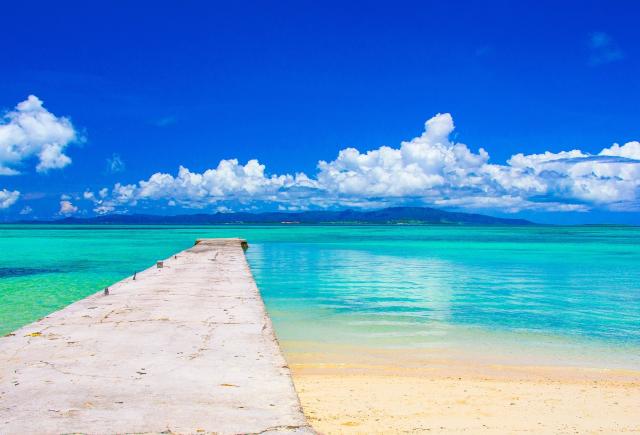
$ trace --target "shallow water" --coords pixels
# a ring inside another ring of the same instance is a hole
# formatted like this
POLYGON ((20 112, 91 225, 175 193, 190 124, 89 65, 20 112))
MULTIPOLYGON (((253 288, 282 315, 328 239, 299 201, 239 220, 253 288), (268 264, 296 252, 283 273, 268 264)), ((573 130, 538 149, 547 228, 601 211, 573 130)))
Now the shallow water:
POLYGON ((431 226, 227 226, 216 227, 28 226, 0 225, 0 333, 5 333, 45 315, 193 244, 197 237, 245 237, 251 245, 246 254, 281 341, 316 342, 377 347, 453 349, 531 361, 535 355, 543 362, 640 368, 640 228, 616 227, 477 227, 431 226))

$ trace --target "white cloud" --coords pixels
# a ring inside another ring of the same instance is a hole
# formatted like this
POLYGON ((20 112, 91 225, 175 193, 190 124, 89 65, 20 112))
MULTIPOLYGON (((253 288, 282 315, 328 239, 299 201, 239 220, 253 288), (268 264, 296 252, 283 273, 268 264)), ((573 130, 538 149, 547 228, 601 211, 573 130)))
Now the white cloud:
POLYGON ((123 172, 126 166, 124 162, 121 158, 119 154, 113 153, 111 157, 107 159, 107 172, 112 173, 116 173, 123 172))
POLYGON ((364 208, 386 206, 405 202, 473 209, 498 209, 509 212, 522 210, 585 211, 594 208, 621 210, 635 210, 639 208, 640 182, 640 143, 615 144, 595 155, 579 150, 514 155, 504 164, 491 164, 488 152, 483 149, 474 151, 464 144, 449 139, 455 127, 450 114, 439 114, 426 122, 424 131, 421 135, 394 148, 386 146, 364 152, 351 148, 342 149, 334 161, 319 161, 317 175, 311 178, 302 173, 278 175, 267 175, 264 165, 253 159, 243 165, 234 159, 221 161, 216 168, 197 173, 181 166, 177 174, 155 173, 146 180, 131 184, 117 183, 109 192, 101 190, 99 199, 91 199, 100 213, 157 201, 192 208, 270 203, 285 209, 340 206, 364 208))
POLYGON ((264 172, 265 167, 256 160, 251 160, 245 165, 240 165, 236 159, 232 160, 222 160, 215 169, 209 169, 201 173, 195 173, 181 166, 176 176, 165 173, 155 173, 147 180, 143 180, 136 184, 124 184, 117 183, 112 190, 110 198, 106 203, 114 206, 124 204, 136 205, 140 201, 170 199, 179 205, 191 207, 202 207, 215 202, 231 199, 243 202, 248 202, 256 200, 276 201, 280 198, 291 197, 297 189, 304 188, 305 184, 314 185, 304 174, 294 175, 266 176, 264 172))
POLYGON ((471 189, 482 181, 478 173, 489 159, 488 153, 481 148, 477 154, 472 153, 465 144, 449 143, 448 136, 454 130, 453 120, 449 114, 439 114, 426 122, 424 134, 410 141, 404 143, 397 149, 384 146, 362 154, 353 147, 340 151, 337 159, 329 163, 322 161, 319 164, 318 180, 325 189, 337 195, 367 197, 402 197, 409 196, 430 197, 446 195, 443 189, 471 189))
POLYGON ((30 206, 26 206, 18 213, 21 215, 27 215, 32 213, 33 211, 33 210, 30 206))
POLYGON ((102 188, 98 193, 97 197, 93 191, 87 190, 83 193, 82 198, 89 201, 93 202, 94 206, 93 211, 98 214, 104 214, 109 213, 115 210, 115 207, 109 203, 105 203, 104 199, 109 195, 109 190, 106 188, 102 188))
POLYGON ((20 191, 10 191, 6 189, 2 189, 0 192, 0 209, 6 209, 10 207, 19 199, 20 195, 20 191))
POLYGON ((60 207, 59 214, 66 215, 70 215, 75 213, 78 211, 78 207, 74 206, 70 201, 66 200, 61 200, 60 203, 60 207))
POLYGON ((104 214, 110 213, 114 211, 115 211, 115 207, 110 205, 98 205, 92 210, 96 213, 101 215, 104 214))
POLYGON ((640 160, 640 142, 636 141, 632 141, 634 142, 629 142, 622 146, 617 144, 613 144, 610 148, 606 148, 601 151, 599 155, 610 156, 616 156, 623 157, 631 159, 640 160))
POLYGON ((6 113, 0 120, 0 175, 14 175, 19 173, 18 169, 24 161, 34 157, 38 159, 36 170, 40 172, 46 172, 51 169, 63 168, 71 163, 71 159, 65 153, 65 149, 70 143, 80 140, 70 120, 64 117, 57 117, 43 107, 43 102, 34 95, 30 95, 26 100, 18 104, 15 109, 6 113))

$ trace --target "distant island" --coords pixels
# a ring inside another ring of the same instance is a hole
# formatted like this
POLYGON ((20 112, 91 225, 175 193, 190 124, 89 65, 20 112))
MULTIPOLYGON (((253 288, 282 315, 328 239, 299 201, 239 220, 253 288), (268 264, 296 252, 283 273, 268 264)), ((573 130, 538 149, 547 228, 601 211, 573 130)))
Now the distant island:
POLYGON ((168 216, 144 214, 112 214, 86 218, 68 217, 56 220, 42 221, 22 221, 18 223, 43 224, 108 224, 131 225, 205 225, 228 224, 439 224, 462 225, 531 225, 535 223, 522 219, 500 218, 486 215, 458 212, 452 212, 426 207, 393 207, 376 210, 368 211, 345 210, 339 211, 270 212, 256 213, 241 212, 233 213, 198 214, 172 215, 168 216))

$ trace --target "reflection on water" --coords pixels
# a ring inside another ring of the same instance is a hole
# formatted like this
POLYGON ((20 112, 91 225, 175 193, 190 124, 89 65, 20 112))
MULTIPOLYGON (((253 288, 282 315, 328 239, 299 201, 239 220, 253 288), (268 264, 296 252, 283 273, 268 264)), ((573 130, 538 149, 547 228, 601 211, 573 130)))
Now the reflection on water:
POLYGON ((284 341, 309 341, 391 347, 448 347, 455 346, 483 351, 499 352, 508 347, 511 353, 533 347, 554 353, 559 350, 576 358, 595 352, 616 353, 619 366, 640 366, 640 269, 626 259, 640 260, 640 251, 625 240, 619 250, 612 249, 613 242, 597 234, 598 246, 588 239, 578 239, 571 233, 573 244, 560 243, 549 236, 526 244, 504 237, 499 241, 476 241, 468 230, 460 229, 460 239, 447 240, 441 233, 437 240, 413 240, 402 243, 371 237, 359 243, 306 243, 284 244, 267 242, 253 245, 247 256, 280 337, 284 341), (495 349, 496 341, 503 343, 502 350, 495 349))

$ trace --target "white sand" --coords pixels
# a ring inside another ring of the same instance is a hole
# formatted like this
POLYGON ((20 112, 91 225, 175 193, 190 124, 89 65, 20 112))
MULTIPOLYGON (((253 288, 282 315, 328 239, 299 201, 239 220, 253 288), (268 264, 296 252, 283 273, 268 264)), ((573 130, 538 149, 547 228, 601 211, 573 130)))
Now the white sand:
POLYGON ((482 433, 495 434, 528 433, 536 434, 629 433, 640 432, 640 372, 634 371, 565 367, 535 367, 494 365, 466 360, 437 359, 432 353, 416 354, 404 351, 354 349, 337 352, 311 353, 291 352, 287 354, 305 414, 314 428, 324 434, 345 433, 482 433))

